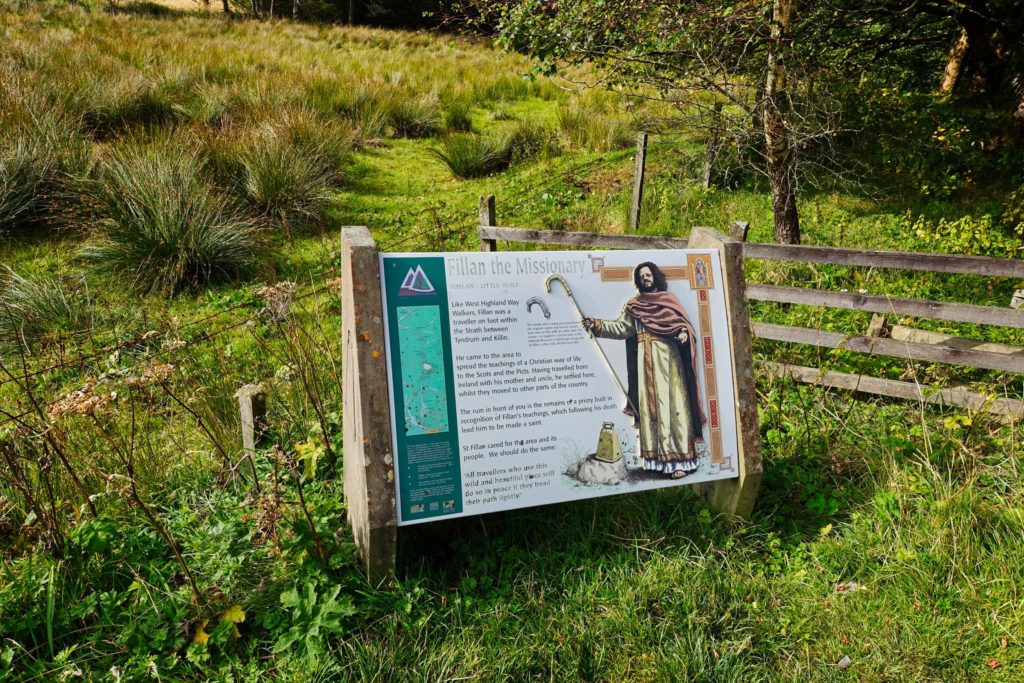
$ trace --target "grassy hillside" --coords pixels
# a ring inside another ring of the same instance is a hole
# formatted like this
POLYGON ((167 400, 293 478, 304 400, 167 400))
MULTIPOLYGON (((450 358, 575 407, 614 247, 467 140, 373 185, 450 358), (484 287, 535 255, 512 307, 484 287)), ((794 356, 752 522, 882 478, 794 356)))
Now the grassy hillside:
MULTIPOLYGON (((394 582, 370 587, 358 567, 341 495, 341 384, 338 228, 366 224, 385 251, 475 249, 476 197, 495 193, 502 225, 621 232, 628 211, 632 140, 652 109, 563 81, 524 77, 530 65, 481 43, 446 36, 38 3, 29 8, 0 4, 0 496, 0 680, 709 680, 1019 680, 1024 674, 1024 509, 1020 429, 986 416, 832 393, 761 376, 758 387, 767 476, 751 523, 727 524, 686 490, 610 498, 431 525, 400 536, 400 569, 394 582), (269 391, 270 434, 254 459, 242 457, 235 390, 257 380, 269 391)), ((1019 257, 1023 195, 999 184, 943 192, 895 167, 853 171, 842 182, 800 197, 806 242, 1019 257)), ((770 204, 762 182, 749 176, 704 190, 696 183, 704 141, 664 137, 652 143, 642 233, 685 235, 689 225, 751 220, 753 241, 771 239, 770 204)), ((1005 305, 1016 283, 982 277, 936 278, 871 270, 751 264, 754 281, 1005 305)), ((757 359, 794 360, 1021 396, 1020 378, 830 353, 822 356, 760 342, 757 359)), ((860 314, 761 305, 759 318, 852 332, 867 326, 860 314)), ((1021 345, 1021 332, 1003 330, 990 338, 1021 345)), ((977 335, 969 326, 931 325, 934 329, 977 335)))

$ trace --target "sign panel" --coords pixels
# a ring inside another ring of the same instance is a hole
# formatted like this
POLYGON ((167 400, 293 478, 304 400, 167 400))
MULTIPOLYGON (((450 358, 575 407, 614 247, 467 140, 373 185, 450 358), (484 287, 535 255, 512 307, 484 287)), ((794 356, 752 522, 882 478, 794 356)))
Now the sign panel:
POLYGON ((381 265, 399 525, 407 525, 443 517, 468 515, 734 477, 739 473, 731 347, 718 252, 697 250, 647 251, 382 254, 381 265))

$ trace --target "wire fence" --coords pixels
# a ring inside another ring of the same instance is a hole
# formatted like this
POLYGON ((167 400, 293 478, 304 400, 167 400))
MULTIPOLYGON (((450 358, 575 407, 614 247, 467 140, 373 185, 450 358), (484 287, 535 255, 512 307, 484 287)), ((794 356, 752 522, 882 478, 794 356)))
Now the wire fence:
MULTIPOLYGON (((267 315, 267 308, 261 307, 258 311, 248 316, 236 319, 227 324, 187 341, 164 347, 143 355, 127 366, 118 369, 118 374, 126 376, 133 372, 158 360, 170 361, 176 356, 192 348, 209 342, 229 332, 245 326, 267 315)), ((44 372, 60 369, 76 369, 107 354, 103 353, 94 353, 70 359, 64 363, 50 366, 46 369, 27 373, 17 376, 8 373, 4 383, 14 383, 27 392, 33 391, 24 384, 28 380, 44 372)), ((63 400, 64 394, 45 403, 36 405, 16 415, 0 409, 0 416, 5 417, 0 423, 0 430, 29 416, 47 410, 63 400)), ((323 278, 308 291, 292 295, 289 301, 294 302, 305 300, 329 290, 329 279, 323 278)), ((162 333, 148 333, 132 340, 114 345, 119 349, 127 348, 161 337, 166 337, 168 332, 162 333)), ((210 315, 190 321, 186 326, 194 326, 247 306, 253 304, 245 304, 231 307, 210 315)))
MULTIPOLYGON (((78 370, 121 351, 168 340, 185 330, 216 323, 231 315, 229 322, 189 340, 179 340, 138 356, 129 366, 118 368, 118 374, 127 375, 158 360, 168 361, 194 347, 205 344, 257 320, 266 314, 265 306, 248 315, 238 317, 232 315, 259 305, 260 301, 250 300, 190 319, 162 330, 150 330, 78 355, 71 356, 16 375, 4 367, 0 382, 0 388, 12 383, 24 392, 36 391, 28 385, 36 379, 57 371, 78 370)), ((571 166, 526 187, 512 191, 512 179, 494 191, 501 195, 503 210, 509 214, 520 211, 563 183, 572 182, 582 174, 591 174, 624 163, 620 153, 593 158, 571 166)), ((444 244, 454 236, 467 237, 479 223, 477 210, 475 206, 471 211, 462 212, 444 221, 438 220, 434 225, 411 231, 382 242, 379 246, 381 252, 394 251, 400 247, 424 242, 438 236, 438 243, 444 244)), ((302 301, 330 290, 329 280, 338 273, 336 267, 328 266, 312 277, 309 290, 291 295, 290 302, 302 301)), ((19 413, 0 410, 0 430, 53 407, 67 395, 63 394, 44 403, 33 402, 32 407, 19 413)), ((438 207, 430 206, 402 218, 415 220, 429 214, 437 215, 438 207)), ((68 334, 49 341, 62 348, 75 343, 74 335, 68 334)))

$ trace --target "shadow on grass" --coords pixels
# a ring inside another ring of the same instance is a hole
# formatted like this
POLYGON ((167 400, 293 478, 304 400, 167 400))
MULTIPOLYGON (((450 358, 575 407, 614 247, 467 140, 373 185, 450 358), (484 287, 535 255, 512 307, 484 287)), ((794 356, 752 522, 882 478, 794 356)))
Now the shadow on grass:
MULTIPOLYGON (((791 547, 817 538, 824 526, 846 524, 854 511, 868 505, 877 494, 877 472, 887 454, 880 443, 868 444, 843 428, 841 411, 831 420, 823 421, 820 413, 798 417, 800 400, 815 400, 810 388, 779 386, 784 395, 786 419, 777 421, 768 406, 763 407, 764 476, 751 522, 736 523, 715 515, 690 487, 660 489, 443 521, 399 530, 399 576, 435 580, 440 586, 456 587, 468 577, 504 587, 528 574, 555 575, 616 561, 620 556, 688 548, 703 555, 739 543, 756 553, 763 537, 775 536, 791 547)), ((857 402, 858 412, 875 404, 857 402)), ((902 404, 894 403, 891 408, 899 412, 902 404)))
MULTIPOLYGON (((110 14, 123 15, 131 15, 155 18, 183 17, 188 15, 189 11, 168 6, 145 0, 131 1, 118 4, 110 3, 105 5, 104 10, 110 14)), ((196 2, 196 10, 201 6, 196 2)))
POLYGON ((553 576, 579 569, 584 565, 601 563, 623 553, 633 553, 637 546, 653 547, 696 544, 705 548, 711 540, 703 531, 701 511, 705 507, 689 488, 680 487, 591 499, 455 519, 399 529, 399 575, 434 579, 443 586, 456 587, 467 577, 494 582, 495 586, 509 586, 526 571, 553 576))

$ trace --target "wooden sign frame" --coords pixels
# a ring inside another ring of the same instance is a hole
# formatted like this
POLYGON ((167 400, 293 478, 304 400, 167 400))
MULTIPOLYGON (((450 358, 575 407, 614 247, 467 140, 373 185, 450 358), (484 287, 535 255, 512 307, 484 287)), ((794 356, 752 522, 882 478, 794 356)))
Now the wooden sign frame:
MULTIPOLYGON (((366 227, 342 228, 343 394, 344 483, 348 517, 370 581, 381 582, 394 572, 396 559, 397 517, 394 458, 389 411, 389 399, 378 249, 366 227)), ((720 253, 726 305, 732 340, 735 404, 739 452, 739 475, 735 478, 693 485, 715 511, 730 517, 750 518, 763 472, 752 358, 752 337, 745 285, 742 242, 707 228, 694 228, 688 247, 716 250, 720 253)))

